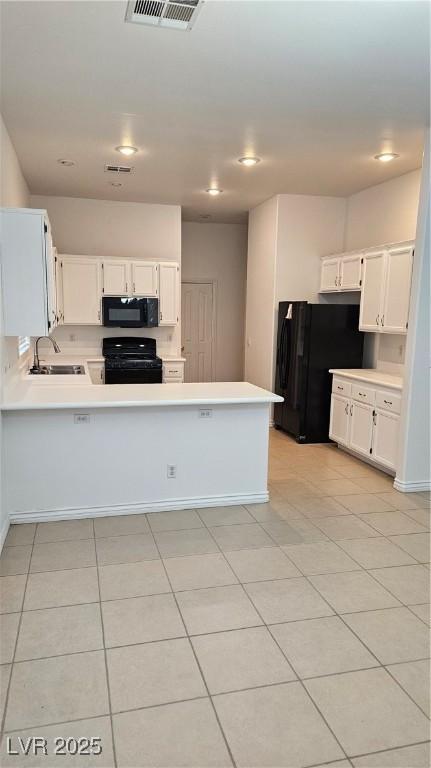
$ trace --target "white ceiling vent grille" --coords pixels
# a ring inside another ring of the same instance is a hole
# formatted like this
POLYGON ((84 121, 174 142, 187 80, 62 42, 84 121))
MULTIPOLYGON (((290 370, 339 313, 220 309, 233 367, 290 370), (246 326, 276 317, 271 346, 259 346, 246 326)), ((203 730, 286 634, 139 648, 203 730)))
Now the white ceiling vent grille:
POLYGON ((105 172, 110 172, 120 174, 127 174, 132 173, 134 167, 130 167, 118 165, 105 164, 105 172))
POLYGON ((196 18, 203 3, 203 0, 129 0, 126 13, 126 22, 171 28, 181 30, 190 30, 195 22, 196 18))

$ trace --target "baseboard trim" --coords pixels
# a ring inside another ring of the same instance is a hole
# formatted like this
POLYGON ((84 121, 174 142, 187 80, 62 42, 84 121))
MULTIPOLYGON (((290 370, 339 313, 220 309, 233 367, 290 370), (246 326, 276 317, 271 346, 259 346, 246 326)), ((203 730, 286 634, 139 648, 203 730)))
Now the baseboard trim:
POLYGON ((394 484, 394 488, 401 492, 408 493, 414 492, 429 491, 431 490, 431 481, 406 482, 395 479, 394 484))
POLYGON ((0 553, 2 551, 10 525, 10 521, 8 517, 7 517, 2 526, 0 530, 0 553))
POLYGON ((137 502, 132 504, 108 506, 65 508, 46 510, 32 510, 9 513, 9 522, 16 524, 30 522, 39 522, 122 515, 138 514, 162 511, 170 511, 220 506, 243 505, 268 502, 269 498, 268 491, 260 493, 246 494, 218 495, 203 497, 182 498, 158 501, 144 502, 137 502))

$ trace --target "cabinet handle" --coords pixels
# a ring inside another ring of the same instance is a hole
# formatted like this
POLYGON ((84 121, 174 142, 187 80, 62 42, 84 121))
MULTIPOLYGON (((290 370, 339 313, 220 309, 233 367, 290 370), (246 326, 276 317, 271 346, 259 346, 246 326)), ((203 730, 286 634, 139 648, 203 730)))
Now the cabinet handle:
POLYGON ((126 281, 125 288, 126 293, 128 293, 128 284, 126 281))
POLYGON ((384 314, 381 319, 381 325, 384 326, 384 314))
POLYGON ((350 416, 352 416, 353 412, 353 404, 351 404, 350 407, 350 416))
POLYGON ((349 405, 350 404, 346 403, 345 410, 346 415, 349 415, 349 405))
POLYGON ((336 287, 337 285, 337 279, 339 278, 336 277, 334 283, 336 287))
POLYGON ((388 401, 385 399, 384 398, 384 403, 390 405, 394 404, 393 403, 392 401, 388 401))
POLYGON ((373 425, 376 425, 376 418, 377 416, 376 411, 373 411, 373 425))
POLYGON ((376 318, 376 325, 379 325, 379 315, 377 315, 376 318))
POLYGON ((101 318, 101 313, 99 309, 98 311, 98 318, 99 322, 101 318))
POLYGON ((135 282, 133 282, 133 293, 137 292, 136 291, 135 286, 135 282))
POLYGON ((160 320, 164 319, 163 318, 162 312, 160 312, 160 320))

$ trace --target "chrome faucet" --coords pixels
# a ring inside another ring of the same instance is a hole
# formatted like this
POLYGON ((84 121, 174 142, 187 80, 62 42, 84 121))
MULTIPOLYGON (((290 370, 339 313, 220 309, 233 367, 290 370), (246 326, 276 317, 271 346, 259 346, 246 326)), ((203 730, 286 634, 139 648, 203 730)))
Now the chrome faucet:
POLYGON ((38 345, 40 340, 44 338, 48 339, 52 343, 55 353, 59 353, 61 351, 60 348, 54 339, 49 336, 41 336, 36 339, 34 347, 34 355, 33 362, 32 371, 40 371, 40 363, 38 351, 38 345))

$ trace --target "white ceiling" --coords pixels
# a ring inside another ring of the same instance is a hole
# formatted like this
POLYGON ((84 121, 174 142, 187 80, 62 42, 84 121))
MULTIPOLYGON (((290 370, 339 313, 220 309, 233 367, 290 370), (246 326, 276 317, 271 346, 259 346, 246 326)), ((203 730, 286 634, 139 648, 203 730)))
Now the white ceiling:
POLYGON ((424 126, 428 116, 428 2, 273 2, 269 0, 208 0, 190 33, 123 23, 127 2, 2 2, 2 111, 32 193, 181 204, 188 220, 210 213, 213 221, 241 221, 247 210, 276 193, 347 195, 420 166, 424 126), (125 161, 113 148, 124 142, 141 148, 132 161, 136 172, 119 189, 111 186, 103 164, 125 161), (372 156, 383 149, 393 149, 401 157, 388 165, 376 162, 372 156), (243 168, 236 159, 250 151, 263 159, 256 168, 243 168), (203 191, 213 182, 225 190, 219 198, 211 198, 203 191), (59 158, 73 159, 77 166, 65 169, 55 161, 59 158))

